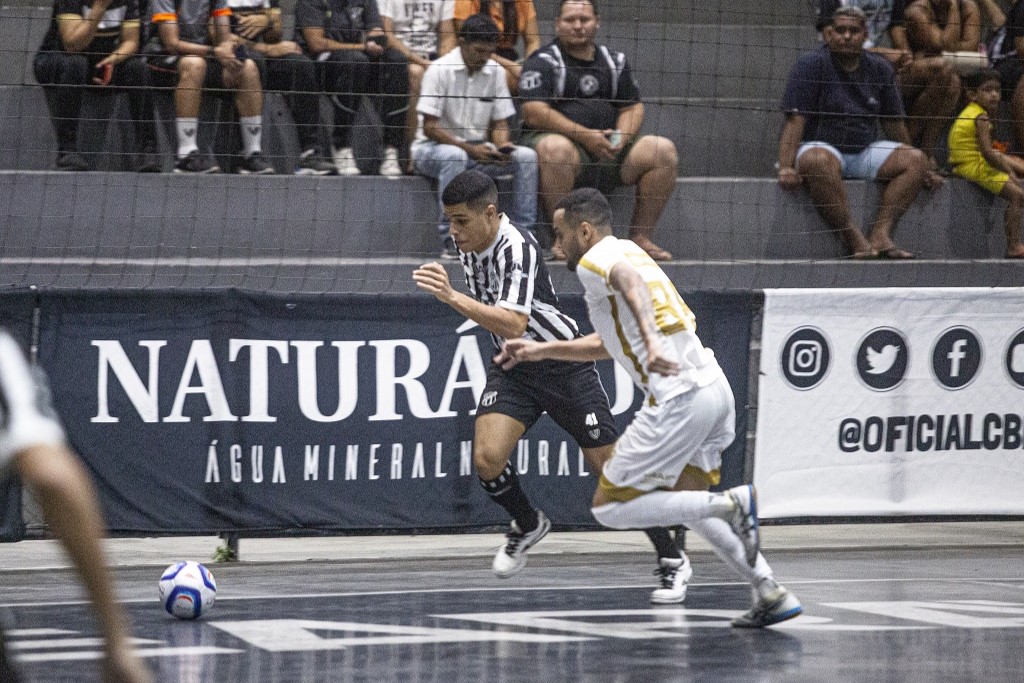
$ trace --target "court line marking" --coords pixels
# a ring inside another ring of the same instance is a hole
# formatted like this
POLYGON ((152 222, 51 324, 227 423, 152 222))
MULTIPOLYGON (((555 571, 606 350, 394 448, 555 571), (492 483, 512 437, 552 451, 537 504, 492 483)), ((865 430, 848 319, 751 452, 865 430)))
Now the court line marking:
MULTIPOLYGON (((136 649, 136 654, 142 657, 168 657, 225 654, 238 654, 246 651, 238 649, 207 646, 190 646, 185 647, 145 648, 136 649)), ((59 661, 86 661, 102 659, 106 654, 100 650, 86 650, 82 651, 37 653, 17 654, 12 657, 15 661, 23 663, 54 662, 59 661)))
MULTIPOLYGON (((216 602, 264 600, 304 599, 422 594, 492 592, 584 591, 633 589, 638 590, 649 590, 649 586, 637 584, 595 586, 591 584, 584 586, 508 586, 393 590, 385 591, 361 591, 260 595, 231 596, 217 595, 216 602)), ((913 578, 901 577, 897 578, 828 579, 786 580, 785 585, 849 584, 882 583, 935 583, 954 582, 962 584, 966 581, 984 582, 1023 581, 1024 577, 993 577, 949 578, 919 577, 913 578)), ((88 600, 37 602, 0 602, 0 608, 73 606, 90 604, 88 600)), ((690 583, 688 587, 747 587, 750 583, 739 581, 722 582, 690 583)), ((117 601, 123 604, 144 604, 154 602, 148 598, 134 598, 117 601)))

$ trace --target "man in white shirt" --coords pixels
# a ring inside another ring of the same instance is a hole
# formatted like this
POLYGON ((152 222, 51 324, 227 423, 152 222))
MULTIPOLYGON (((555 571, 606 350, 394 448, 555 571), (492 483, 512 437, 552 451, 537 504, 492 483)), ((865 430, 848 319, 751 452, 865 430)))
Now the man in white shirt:
POLYGON ((438 232, 445 247, 442 256, 456 258, 458 254, 448 236, 448 222, 441 208, 440 196, 453 177, 470 168, 476 168, 494 177, 512 174, 514 203, 508 214, 513 224, 530 231, 535 228, 537 208, 537 155, 532 149, 511 144, 508 120, 515 112, 502 67, 491 58, 499 38, 497 26, 487 15, 475 15, 462 24, 459 33, 459 47, 432 63, 425 73, 417 109, 420 116, 420 124, 411 150, 415 171, 438 180, 439 217, 438 232))
POLYGON ((735 412, 733 392, 712 351, 704 347, 697 336, 695 318, 666 274, 638 244, 612 235, 610 206, 600 191, 583 187, 562 197, 554 212, 554 235, 585 289, 589 315, 596 332, 584 337, 540 342, 525 338, 507 339, 495 362, 507 370, 527 360, 593 361, 612 358, 626 369, 647 398, 617 442, 609 460, 605 463, 593 501, 592 513, 601 524, 618 529, 684 524, 707 540, 720 558, 751 583, 754 599, 752 609, 732 622, 735 627, 761 628, 798 616, 803 608, 795 596, 775 580, 771 568, 760 552, 755 493, 751 485, 738 486, 721 493, 707 493, 709 486, 719 483, 721 453, 735 438, 735 412))

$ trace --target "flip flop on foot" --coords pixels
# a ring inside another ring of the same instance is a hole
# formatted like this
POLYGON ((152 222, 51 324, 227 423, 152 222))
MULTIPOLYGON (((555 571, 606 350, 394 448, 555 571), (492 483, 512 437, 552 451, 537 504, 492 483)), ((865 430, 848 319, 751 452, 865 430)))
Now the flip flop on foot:
POLYGON ((869 250, 857 251, 851 254, 850 258, 857 260, 869 260, 878 258, 878 252, 870 249, 869 250))
POLYGON ((1010 259, 1024 259, 1024 246, 1009 250, 1005 254, 1005 258, 1010 259))
POLYGON ((900 260, 904 260, 915 259, 915 254, 895 246, 888 247, 878 250, 877 254, 877 258, 883 259, 900 260))

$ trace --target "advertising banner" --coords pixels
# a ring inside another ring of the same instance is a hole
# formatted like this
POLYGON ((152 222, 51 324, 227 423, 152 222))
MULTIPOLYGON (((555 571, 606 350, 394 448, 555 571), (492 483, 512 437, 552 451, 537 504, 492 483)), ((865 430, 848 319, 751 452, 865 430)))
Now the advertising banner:
POLYGON ((765 296, 754 471, 762 517, 915 515, 1024 515, 1024 289, 926 289, 767 290, 765 296))
MULTIPOLYGON (((0 325, 5 329, 27 350, 30 346, 35 293, 27 291, 9 291, 0 294, 0 325)), ((22 502, 20 481, 8 471, 0 471, 0 541, 12 541, 19 540, 24 536, 25 525, 22 513, 22 502)))
MULTIPOLYGON (((418 529, 483 526, 507 522, 507 517, 481 490, 472 463, 473 417, 493 347, 488 334, 430 296, 281 296, 227 291, 206 293, 54 293, 42 295, 40 360, 52 379, 55 400, 75 448, 84 456, 98 482, 109 525, 114 531, 201 532, 236 530, 418 529)), ((596 482, 571 438, 546 417, 521 441, 512 459, 532 500, 559 525, 596 526, 588 507, 596 482)), ((715 352, 729 370, 742 406, 746 392, 750 297, 710 296, 702 300, 712 310, 706 332, 723 331, 715 352)), ((599 368, 620 426, 627 424, 640 397, 626 375, 604 361, 599 368)), ((566 311, 582 323, 587 317, 581 296, 564 301, 566 311)), ((734 453, 730 471, 742 472, 742 443, 734 453)), ((693 300, 700 320, 700 296, 693 300)))

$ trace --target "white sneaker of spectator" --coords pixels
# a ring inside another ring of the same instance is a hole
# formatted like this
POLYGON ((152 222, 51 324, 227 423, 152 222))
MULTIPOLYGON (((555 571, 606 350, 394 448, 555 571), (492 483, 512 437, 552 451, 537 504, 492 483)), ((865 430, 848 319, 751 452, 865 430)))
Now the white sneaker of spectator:
POLYGON ((398 150, 394 147, 386 147, 383 161, 380 167, 380 174, 385 177, 394 178, 404 175, 399 163, 398 150))
POLYGON ((351 176, 360 175, 360 171, 357 166, 354 157, 353 151, 351 147, 346 147, 339 149, 334 149, 333 153, 334 161, 338 174, 342 176, 351 176))

